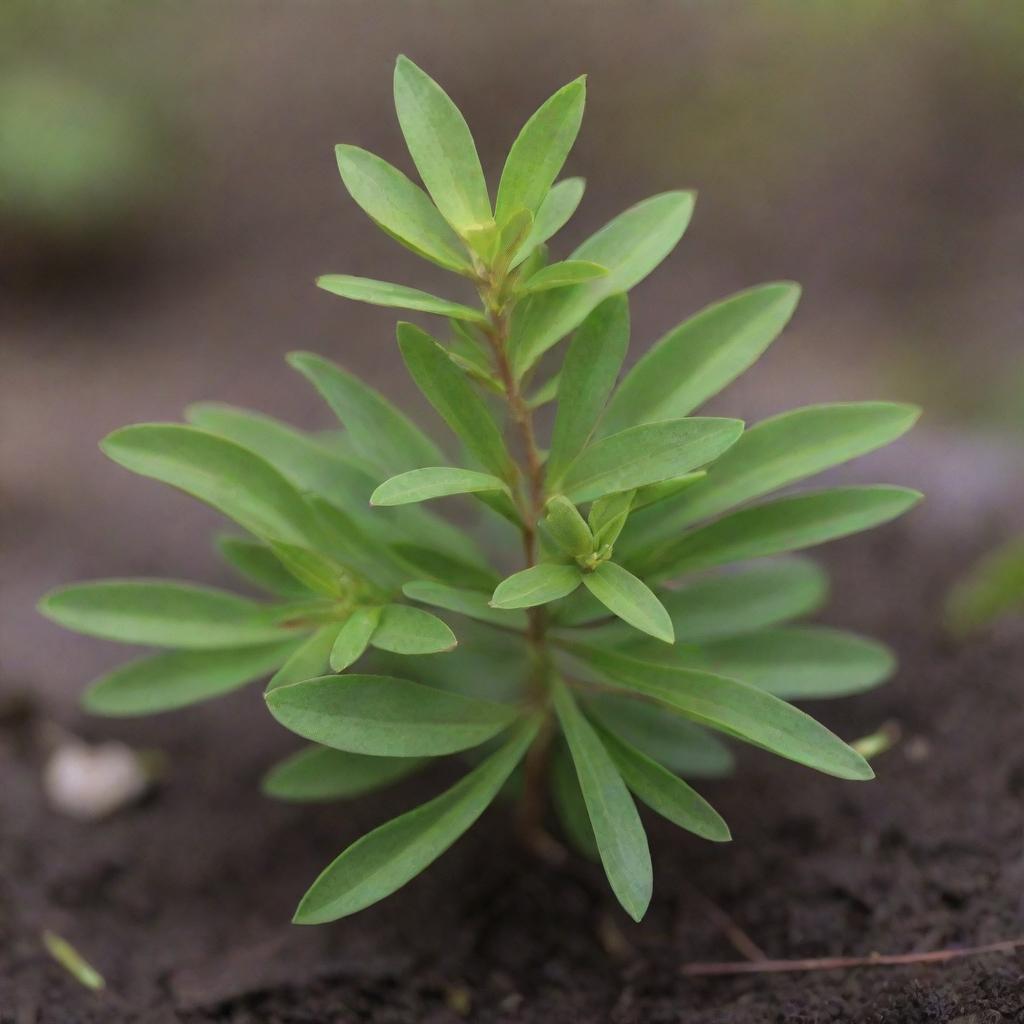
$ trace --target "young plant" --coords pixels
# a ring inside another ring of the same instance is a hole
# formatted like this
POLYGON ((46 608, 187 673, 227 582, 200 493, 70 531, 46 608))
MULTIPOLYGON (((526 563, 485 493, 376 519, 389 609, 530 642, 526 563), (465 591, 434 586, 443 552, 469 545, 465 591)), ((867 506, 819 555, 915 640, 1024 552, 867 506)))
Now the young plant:
POLYGON ((892 657, 874 642, 831 629, 787 624, 823 602, 823 573, 802 558, 760 561, 884 523, 910 508, 921 496, 898 486, 838 487, 765 499, 771 492, 893 441, 915 422, 914 407, 874 402, 811 406, 769 419, 746 431, 740 420, 691 414, 756 360, 788 322, 799 296, 793 283, 763 284, 712 305, 665 334, 620 378, 629 339, 628 292, 671 252, 691 219, 693 193, 668 192, 630 207, 559 262, 549 260, 546 243, 570 218, 584 191, 580 178, 557 179, 580 126, 586 84, 579 78, 555 93, 524 125, 505 162, 493 206, 469 128, 448 95, 416 65, 400 57, 394 76, 398 119, 425 191, 384 160, 351 145, 336 149, 341 176, 355 202, 393 239, 471 285, 477 304, 439 298, 407 286, 342 275, 321 277, 319 287, 351 299, 439 315, 448 322, 446 342, 411 323, 398 324, 398 348, 412 378, 462 446, 459 466, 392 405, 339 367, 311 354, 288 357, 338 414, 343 432, 310 435, 253 413, 212 404, 189 409, 191 425, 141 425, 117 431, 102 443, 107 455, 133 471, 167 482, 216 507, 248 532, 219 542, 224 559, 275 598, 265 604, 184 582, 108 581, 60 589, 43 600, 44 613, 82 633, 176 649, 123 667, 87 691, 86 707, 108 715, 160 711, 212 697, 273 671, 265 697, 273 717, 314 744, 271 770, 266 791, 292 801, 353 796, 390 783, 445 755, 464 754, 472 767, 452 788, 358 840, 328 866, 302 899, 295 921, 315 924, 351 914, 394 892, 447 849, 502 791, 516 797, 522 838, 545 856, 563 849, 545 830, 548 790, 568 841, 602 862, 615 895, 632 918, 641 919, 652 895, 651 860, 634 798, 684 828, 716 842, 730 838, 724 821, 682 778, 727 773, 732 755, 713 734, 750 743, 841 779, 869 779, 873 772, 859 754, 785 699, 838 696, 865 690, 891 673, 892 657), (477 543, 424 504, 458 494, 476 503, 500 572, 477 543), (555 403, 550 440, 540 441, 534 410, 555 403), (570 336, 558 368, 541 359, 570 336))

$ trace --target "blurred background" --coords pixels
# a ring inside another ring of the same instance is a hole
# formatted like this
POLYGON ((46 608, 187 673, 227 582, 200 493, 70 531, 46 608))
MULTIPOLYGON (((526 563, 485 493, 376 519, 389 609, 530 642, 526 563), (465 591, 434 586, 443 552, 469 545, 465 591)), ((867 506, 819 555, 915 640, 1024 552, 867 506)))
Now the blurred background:
POLYGON ((392 61, 403 50, 441 82, 467 114, 492 183, 522 122, 554 89, 582 73, 589 74, 588 116, 565 173, 585 175, 589 185, 579 214, 552 246, 561 255, 625 206, 658 191, 684 186, 700 192, 695 218, 675 254, 633 294, 634 354, 707 302, 761 281, 788 277, 804 284, 804 302, 782 340, 715 406, 751 420, 792 405, 832 399, 886 398, 918 401, 928 410, 916 439, 897 446, 899 466, 870 475, 931 488, 931 516, 978 515, 1000 533, 996 509, 963 503, 976 473, 1019 474, 1024 448, 1024 363, 1021 258, 1024 242, 1024 7, 1010 2, 596 2, 534 3, 220 0, 204 4, 53 3, 4 0, 0 13, 0 689, 31 690, 68 710, 85 681, 122 658, 120 650, 66 634, 36 617, 32 605, 46 588, 74 578, 144 574, 220 581, 206 537, 217 517, 159 485, 133 477, 101 457, 95 442, 128 421, 177 419, 187 403, 211 398, 253 407, 309 427, 329 426, 328 411, 281 357, 297 347, 330 355, 422 412, 396 355, 392 311, 346 303, 314 288, 317 273, 344 272, 395 280, 458 297, 457 281, 421 262, 374 229, 343 191, 331 149, 340 140, 362 145, 411 172, 390 102, 392 61))

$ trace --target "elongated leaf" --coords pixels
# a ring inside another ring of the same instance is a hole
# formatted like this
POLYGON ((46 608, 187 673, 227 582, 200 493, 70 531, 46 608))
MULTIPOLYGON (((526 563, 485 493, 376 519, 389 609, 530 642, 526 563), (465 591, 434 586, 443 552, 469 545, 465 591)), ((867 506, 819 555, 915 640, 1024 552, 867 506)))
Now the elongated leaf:
POLYGON ((539 408, 553 401, 557 398, 560 381, 561 371, 559 371, 541 385, 527 400, 527 405, 531 410, 539 408))
POLYGON ((606 495, 594 501, 588 514, 588 522, 593 533, 595 546, 598 550, 603 546, 614 544, 626 522, 637 493, 634 489, 606 495))
POLYGON ((556 486, 565 469, 585 447, 601 415, 606 400, 613 388, 628 347, 630 326, 628 298, 622 294, 612 296, 600 303, 584 320, 568 348, 561 373, 558 389, 558 404, 546 472, 549 486, 556 486))
POLYGON ((604 562, 593 571, 583 574, 583 583, 591 593, 614 614, 637 629, 669 644, 674 643, 674 628, 668 612, 653 592, 639 579, 620 566, 612 562, 604 562))
POLYGON ((216 548, 223 559, 245 580, 277 596, 286 597, 300 597, 309 596, 309 590, 298 582, 283 566, 267 545, 241 537, 223 535, 216 539, 216 548))
POLYGON ((522 294, 533 294, 554 289, 577 285, 604 276, 608 273, 608 269, 592 261, 576 260, 566 260, 543 267, 524 281, 517 290, 522 294))
POLYGON ((718 457, 737 441, 743 430, 742 420, 695 417, 637 426, 599 440, 583 451, 568 467, 561 482, 561 488, 568 497, 579 503, 611 493, 630 489, 679 476, 718 457))
POLYGON ((810 406, 766 420, 747 430, 737 443, 708 469, 706 477, 675 499, 631 523, 631 533, 635 543, 649 543, 675 535, 679 529, 890 443, 911 427, 920 413, 916 407, 891 403, 869 402, 810 406))
POLYGON ((527 121, 510 150, 500 181, 496 199, 495 214, 499 223, 504 223, 517 208, 523 207, 536 215, 574 144, 582 119, 585 100, 585 75, 559 89, 527 121))
POLYGON ((586 705, 589 714, 606 729, 621 737, 656 761, 685 778, 716 778, 729 775, 734 770, 734 759, 728 747, 711 732, 680 716, 677 712, 632 693, 605 693, 588 694, 586 705))
POLYGON ((559 743, 553 756, 551 778, 553 802, 566 838, 579 853, 591 860, 598 861, 600 856, 582 792, 568 748, 563 743, 559 743))
POLYGON ((515 710, 507 706, 464 697, 400 679, 382 676, 352 674, 314 679, 273 690, 265 696, 272 715, 285 726, 304 738, 338 749, 364 754, 388 756, 439 756, 479 745, 509 726, 516 717, 515 710))
POLYGON ((800 286, 787 282, 764 285, 744 291, 708 307, 661 338, 633 367, 613 396, 601 427, 601 433, 613 433, 637 424, 686 416, 754 363, 787 323, 799 299, 800 286))
POLYGON ((532 720, 521 725, 506 743, 445 793, 374 830, 351 845, 323 871, 304 896, 295 914, 294 923, 317 924, 348 916, 390 895, 422 871, 441 855, 474 823, 493 800, 523 756, 536 734, 537 723, 532 720))
POLYGON ((344 597, 350 593, 352 586, 352 576, 341 566, 326 556, 297 545, 287 544, 271 541, 271 549, 286 569, 301 583, 317 594, 333 598, 344 597))
POLYGON ((464 305, 436 297, 417 289, 393 283, 347 275, 331 274, 318 277, 316 281, 317 286, 333 294, 353 300, 386 307, 426 312, 470 322, 487 323, 486 316, 480 311, 464 305))
POLYGON ((394 98, 399 121, 407 146, 421 178, 439 210, 453 227, 460 232, 483 224, 491 219, 492 213, 486 184, 471 133, 462 114, 441 87, 429 76, 404 56, 400 56, 396 64, 394 79, 394 98))
POLYGON ((309 635, 294 651, 267 683, 266 691, 323 675, 328 670, 331 651, 340 626, 336 622, 322 626, 309 635))
POLYGON ((580 712, 566 686, 559 679, 553 687, 555 708, 572 756, 602 863, 612 889, 622 906, 635 921, 642 919, 650 901, 653 884, 653 873, 646 836, 635 807, 623 780, 593 727, 580 712))
POLYGON ((598 727, 598 735, 627 786, 639 800, 673 823, 706 839, 717 842, 729 841, 731 837, 727 824, 708 802, 681 779, 649 757, 614 734, 598 727))
POLYGON ((608 268, 609 273, 584 284, 539 294, 518 306, 514 314, 510 344, 513 366, 517 375, 523 374, 551 347, 580 324, 590 311, 608 296, 627 291, 649 274, 673 249, 685 230, 691 216, 694 200, 692 193, 674 192, 656 196, 632 207, 616 218, 571 253, 571 259, 591 261, 608 268))
POLYGON ((40 601, 39 610, 49 618, 74 631, 126 643, 200 650, 257 645, 289 638, 289 633, 274 625, 273 609, 224 591, 194 584, 155 580, 104 580, 61 587, 52 591, 40 601))
POLYGON ((370 499, 372 505, 390 506, 414 503, 441 497, 485 491, 508 491, 507 485, 495 476, 467 469, 443 467, 429 467, 410 471, 388 479, 375 490, 370 499))
POLYGON ((863 758, 822 725, 803 712, 753 686, 710 673, 643 662, 615 652, 576 645, 572 651, 611 681, 659 701, 698 723, 762 747, 781 756, 836 777, 857 780, 871 779, 874 773, 863 758))
POLYGON ((1003 616, 1024 609, 1024 541, 1016 540, 999 548, 987 556, 962 580, 958 582, 951 592, 947 604, 947 620, 954 633, 964 636, 993 623, 1003 616))
POLYGON ((210 651, 177 651, 137 660, 120 667, 92 684, 83 695, 82 702, 85 709, 95 714, 114 716, 146 715, 180 708, 225 694, 272 672, 289 658, 302 641, 298 639, 280 643, 235 649, 210 651))
POLYGON ((455 587, 429 581, 413 581, 403 585, 402 590, 406 597, 475 619, 511 629, 522 630, 527 627, 527 619, 523 611, 498 609, 490 605, 490 594, 482 591, 455 587))
POLYGON ((209 504, 250 531, 262 537, 318 548, 323 538, 316 518, 298 491, 276 470, 258 456, 232 442, 195 428, 173 424, 143 424, 116 430, 101 442, 101 448, 108 457, 129 470, 174 486, 209 504))
POLYGON ((366 458, 391 475, 422 466, 437 465, 444 461, 441 451, 401 412, 376 391, 336 364, 311 353, 297 352, 289 354, 287 361, 313 384, 343 424, 356 449, 366 458))
POLYGON ((412 774, 426 763, 422 758, 405 758, 371 757, 314 745, 303 749, 280 762, 268 771, 261 783, 262 791, 268 796, 291 802, 315 802, 348 799, 378 790, 412 774))
POLYGON ((447 269, 460 273, 472 270, 472 265, 460 240, 426 194, 399 170, 373 154, 354 146, 338 145, 335 151, 342 180, 354 200, 387 233, 418 254, 447 269))
POLYGON ((400 323, 397 330, 399 345, 406 365, 415 382, 442 418, 484 466, 504 480, 510 473, 510 462, 500 431, 489 410, 462 374, 454 365, 443 348, 430 336, 412 324, 400 323))
POLYGON ((379 624, 371 639, 375 647, 396 653, 409 655, 441 652, 453 649, 457 643, 456 637, 446 623, 437 617, 421 609, 397 604, 390 604, 384 607, 379 624))
POLYGON ((594 538, 588 525, 574 505, 562 495, 557 495, 548 502, 546 515, 543 521, 546 530, 563 551, 575 557, 587 556, 594 551, 594 538))
POLYGON ((497 578, 495 571, 472 562, 454 557, 446 552, 418 545, 406 544, 396 544, 394 550, 408 568, 411 575, 429 577, 440 582, 473 589, 493 589, 497 578))
POLYGON ((335 672, 342 672, 360 658, 367 648, 381 618, 381 609, 377 607, 356 607, 337 632, 330 654, 330 667, 335 672))
POLYGON ((560 230, 575 212, 582 198, 585 187, 585 180, 577 177, 563 180, 552 187, 543 201, 535 216, 532 228, 510 264, 512 268, 519 266, 544 243, 560 230))
POLYGON ((921 494, 908 488, 880 486, 838 488, 779 499, 736 512, 654 549, 635 560, 634 568, 646 577, 665 578, 682 572, 797 550, 838 538, 890 521, 905 512, 920 500, 921 494))
POLYGON ((492 607, 505 609, 524 608, 552 602, 572 593, 581 583, 581 574, 577 566, 548 563, 543 563, 516 573, 502 581, 495 590, 491 600, 492 607))

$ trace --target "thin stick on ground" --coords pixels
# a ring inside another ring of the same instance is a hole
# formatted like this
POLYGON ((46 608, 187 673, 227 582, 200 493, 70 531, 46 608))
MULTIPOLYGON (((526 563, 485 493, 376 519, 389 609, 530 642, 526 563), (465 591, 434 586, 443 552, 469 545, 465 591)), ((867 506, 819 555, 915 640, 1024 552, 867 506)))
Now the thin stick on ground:
POLYGON ((692 885, 685 883, 683 887, 689 897, 699 904, 705 914, 741 955, 751 962, 763 962, 768 960, 768 956, 725 910, 692 885))
POLYGON ((831 957, 806 959, 692 963, 683 965, 680 972, 685 976, 721 976, 749 974, 823 971, 864 967, 901 966, 942 963, 961 958, 994 953, 1008 953, 1024 948, 1024 937, 971 947, 951 948, 916 953, 894 954, 870 954, 865 956, 831 957))

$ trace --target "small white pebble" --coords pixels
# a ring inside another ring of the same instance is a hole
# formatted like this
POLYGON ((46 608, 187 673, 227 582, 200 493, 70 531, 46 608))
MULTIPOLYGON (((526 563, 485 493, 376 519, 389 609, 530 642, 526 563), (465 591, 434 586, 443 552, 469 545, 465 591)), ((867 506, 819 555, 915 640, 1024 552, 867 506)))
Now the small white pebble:
POLYGON ((77 740, 63 742, 50 756, 43 770, 43 784, 47 799, 55 811, 80 821, 96 821, 108 816, 138 798, 149 786, 150 778, 140 757, 127 745, 112 741, 93 746, 77 740))

